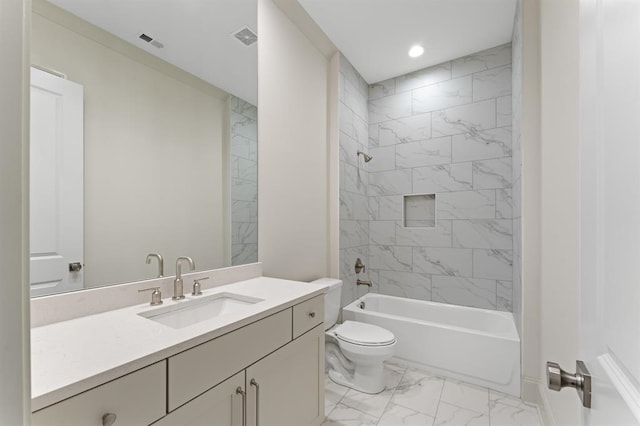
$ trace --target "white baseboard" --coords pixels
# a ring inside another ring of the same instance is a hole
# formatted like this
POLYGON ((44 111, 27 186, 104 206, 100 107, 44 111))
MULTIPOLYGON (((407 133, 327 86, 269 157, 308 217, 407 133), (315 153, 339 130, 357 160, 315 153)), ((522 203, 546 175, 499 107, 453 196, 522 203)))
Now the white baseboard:
POLYGON ((537 379, 525 376, 523 378, 522 397, 523 401, 529 404, 537 406, 539 414, 544 426, 555 426, 557 425, 553 417, 549 408, 549 404, 544 391, 544 384, 537 379))

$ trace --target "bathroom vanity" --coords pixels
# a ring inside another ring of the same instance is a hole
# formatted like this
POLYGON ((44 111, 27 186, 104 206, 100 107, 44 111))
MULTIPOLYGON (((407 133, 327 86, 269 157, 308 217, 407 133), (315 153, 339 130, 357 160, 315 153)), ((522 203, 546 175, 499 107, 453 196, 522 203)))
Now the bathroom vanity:
POLYGON ((203 291, 203 296, 188 296, 185 301, 174 302, 167 298, 161 306, 138 305, 42 326, 32 329, 32 425, 184 425, 210 423, 218 425, 318 425, 324 419, 324 342, 323 309, 325 286, 261 277, 203 291), (194 309, 203 311, 206 304, 210 304, 209 315, 193 316, 194 309))

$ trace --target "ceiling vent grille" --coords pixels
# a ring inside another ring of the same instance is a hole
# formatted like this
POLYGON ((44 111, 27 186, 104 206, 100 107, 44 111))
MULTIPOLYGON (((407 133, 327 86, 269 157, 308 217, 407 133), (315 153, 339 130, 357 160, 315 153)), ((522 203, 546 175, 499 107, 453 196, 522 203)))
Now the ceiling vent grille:
POLYGON ((139 34, 139 38, 147 43, 148 43, 155 47, 160 49, 164 47, 164 44, 150 36, 144 33, 140 33, 142 34, 139 34))
POLYGON ((232 34, 233 37, 242 43, 246 46, 250 46, 257 42, 257 36, 248 26, 244 26, 232 34))

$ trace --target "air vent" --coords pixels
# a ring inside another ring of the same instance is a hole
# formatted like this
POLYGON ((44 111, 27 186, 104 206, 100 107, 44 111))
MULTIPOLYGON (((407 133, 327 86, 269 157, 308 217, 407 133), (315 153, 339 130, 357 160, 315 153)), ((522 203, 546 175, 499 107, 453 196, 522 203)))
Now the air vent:
POLYGON ((245 26, 231 34, 233 37, 242 43, 246 46, 250 46, 257 42, 257 36, 249 27, 245 26))
POLYGON ((150 36, 144 33, 140 33, 142 34, 139 34, 139 38, 147 43, 151 44, 152 45, 157 48, 161 48, 160 49, 164 47, 164 44, 150 36))

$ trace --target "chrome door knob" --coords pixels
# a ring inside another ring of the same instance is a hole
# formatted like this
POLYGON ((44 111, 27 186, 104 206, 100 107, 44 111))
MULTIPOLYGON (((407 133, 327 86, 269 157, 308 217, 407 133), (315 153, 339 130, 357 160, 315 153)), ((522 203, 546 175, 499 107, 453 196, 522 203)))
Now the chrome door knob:
POLYGON ((560 391, 562 388, 569 387, 576 389, 584 407, 591 408, 591 376, 589 371, 583 361, 576 361, 576 362, 576 374, 571 374, 565 371, 555 362, 547 362, 546 372, 548 388, 555 391, 560 391))

